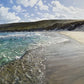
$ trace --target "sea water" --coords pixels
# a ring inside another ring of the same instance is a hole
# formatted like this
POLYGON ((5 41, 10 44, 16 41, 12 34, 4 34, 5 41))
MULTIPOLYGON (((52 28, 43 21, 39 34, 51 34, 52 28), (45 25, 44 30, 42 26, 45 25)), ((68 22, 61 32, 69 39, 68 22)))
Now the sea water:
POLYGON ((35 47, 36 46, 41 42, 44 40, 42 39, 46 40, 44 39, 48 39, 46 38, 37 32, 7 32, 9 33, 6 32, 4 33, 0 33, 0 66, 1 66, 13 60, 20 58, 24 53, 30 49, 35 47))
POLYGON ((47 46, 53 43, 57 43, 64 42, 68 41, 68 39, 61 37, 60 36, 58 33, 56 34, 56 32, 54 33, 57 35, 54 36, 51 35, 55 35, 53 33, 49 33, 45 32, 47 33, 39 32, 6 32, 4 33, 0 33, 0 66, 1 66, 13 60, 18 59, 22 56, 23 56, 25 52, 31 49, 38 48, 36 47, 43 46, 47 46))

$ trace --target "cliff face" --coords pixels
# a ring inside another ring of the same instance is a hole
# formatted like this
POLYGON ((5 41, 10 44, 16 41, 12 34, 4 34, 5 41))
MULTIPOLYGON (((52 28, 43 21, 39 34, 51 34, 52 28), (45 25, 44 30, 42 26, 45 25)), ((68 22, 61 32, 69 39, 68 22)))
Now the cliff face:
POLYGON ((1 24, 0 27, 0 32, 9 31, 14 31, 12 32, 17 31, 37 31, 50 30, 57 30, 55 31, 60 30, 70 30, 68 31, 75 30, 77 28, 79 28, 80 31, 80 28, 83 24, 84 26, 84 20, 42 20, 44 21, 33 22, 29 22, 19 23, 5 24, 1 24))

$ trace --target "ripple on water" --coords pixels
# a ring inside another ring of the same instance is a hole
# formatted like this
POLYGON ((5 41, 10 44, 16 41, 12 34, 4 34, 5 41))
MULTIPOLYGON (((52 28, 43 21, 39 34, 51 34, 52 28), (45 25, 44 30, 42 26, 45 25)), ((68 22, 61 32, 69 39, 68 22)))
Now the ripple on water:
POLYGON ((8 62, 13 60, 16 59, 20 58, 29 48, 30 50, 30 47, 31 45, 39 43, 39 42, 41 39, 40 34, 32 32, 31 33, 29 32, 16 32, 14 33, 0 33, 0 66, 3 65, 8 62))

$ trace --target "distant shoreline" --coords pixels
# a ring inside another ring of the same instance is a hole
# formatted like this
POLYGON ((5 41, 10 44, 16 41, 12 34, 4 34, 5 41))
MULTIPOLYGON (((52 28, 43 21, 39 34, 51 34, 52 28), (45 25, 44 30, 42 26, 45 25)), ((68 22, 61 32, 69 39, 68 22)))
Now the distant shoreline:
POLYGON ((84 25, 84 20, 41 20, 43 21, 31 22, 26 22, 16 23, 4 24, 0 24, 0 32, 15 32, 26 31, 30 31, 28 32, 33 31, 31 32, 38 31, 52 31, 52 30, 56 31, 61 30, 65 30, 72 31, 81 26, 84 25))

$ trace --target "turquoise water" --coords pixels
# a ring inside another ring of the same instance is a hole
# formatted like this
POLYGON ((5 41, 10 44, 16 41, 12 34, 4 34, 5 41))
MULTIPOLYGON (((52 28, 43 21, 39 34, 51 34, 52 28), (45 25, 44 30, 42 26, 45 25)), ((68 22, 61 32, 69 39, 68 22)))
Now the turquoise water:
POLYGON ((42 35, 36 32, 37 33, 33 32, 16 32, 12 33, 13 32, 9 33, 0 33, 0 66, 5 64, 6 63, 15 59, 17 59, 21 57, 26 51, 30 49, 31 45, 32 47, 32 48, 34 47, 32 46, 37 44, 44 39, 47 39, 43 37, 42 36, 42 35))

